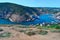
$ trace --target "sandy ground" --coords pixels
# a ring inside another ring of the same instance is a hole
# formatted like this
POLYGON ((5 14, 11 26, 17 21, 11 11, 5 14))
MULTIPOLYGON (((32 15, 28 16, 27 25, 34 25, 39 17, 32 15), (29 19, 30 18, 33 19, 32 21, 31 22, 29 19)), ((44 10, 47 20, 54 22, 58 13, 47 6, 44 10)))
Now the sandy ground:
POLYGON ((7 38, 0 38, 0 40, 60 40, 60 33, 54 33, 48 32, 48 34, 46 35, 39 35, 29 36, 25 34, 15 30, 9 27, 0 27, 1 28, 8 32, 9 32, 13 33, 11 35, 11 37, 7 38))

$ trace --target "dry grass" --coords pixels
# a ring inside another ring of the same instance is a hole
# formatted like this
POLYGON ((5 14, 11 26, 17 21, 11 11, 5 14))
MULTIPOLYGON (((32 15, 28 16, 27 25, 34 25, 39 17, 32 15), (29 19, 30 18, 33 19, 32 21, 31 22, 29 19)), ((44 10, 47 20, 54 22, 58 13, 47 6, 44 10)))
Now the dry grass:
POLYGON ((35 28, 21 28, 18 30, 18 27, 16 31, 16 27, 15 29, 12 27, 6 27, 2 26, 4 27, 0 27, 1 28, 5 30, 6 32, 10 32, 11 34, 12 35, 8 38, 0 38, 0 40, 60 40, 60 33, 53 33, 49 31, 48 30, 48 34, 46 35, 39 35, 37 34, 38 35, 29 36, 21 32, 20 33, 19 30, 23 29, 25 30, 28 29, 39 30, 35 28))

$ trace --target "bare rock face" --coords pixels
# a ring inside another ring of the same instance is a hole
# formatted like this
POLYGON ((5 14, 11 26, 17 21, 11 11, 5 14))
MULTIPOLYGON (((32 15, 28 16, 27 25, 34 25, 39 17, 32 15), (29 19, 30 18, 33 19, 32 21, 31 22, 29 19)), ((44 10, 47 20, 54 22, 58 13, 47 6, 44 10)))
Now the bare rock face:
POLYGON ((25 17, 23 16, 18 15, 20 14, 12 14, 10 18, 8 19, 12 22, 21 22, 25 20, 25 17))
POLYGON ((59 11, 56 15, 56 18, 60 20, 60 13, 59 11))

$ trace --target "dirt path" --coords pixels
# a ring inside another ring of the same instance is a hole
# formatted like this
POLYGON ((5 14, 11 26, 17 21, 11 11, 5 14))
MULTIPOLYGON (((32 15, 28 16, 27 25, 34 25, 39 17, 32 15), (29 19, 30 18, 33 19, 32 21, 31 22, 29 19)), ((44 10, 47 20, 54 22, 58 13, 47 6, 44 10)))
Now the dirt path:
POLYGON ((13 33, 11 34, 12 36, 8 38, 0 38, 0 40, 60 40, 60 33, 52 33, 50 32, 46 35, 39 35, 29 36, 23 33, 21 33, 11 28, 7 27, 0 27, 1 28, 8 32, 9 32, 13 33))

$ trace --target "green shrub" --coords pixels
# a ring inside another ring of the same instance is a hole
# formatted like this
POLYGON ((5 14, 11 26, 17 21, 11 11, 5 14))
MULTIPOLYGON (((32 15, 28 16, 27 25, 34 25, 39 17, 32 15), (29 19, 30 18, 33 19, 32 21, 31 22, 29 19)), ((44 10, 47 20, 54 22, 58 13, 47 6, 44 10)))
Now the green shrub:
POLYGON ((60 26, 57 24, 52 24, 54 25, 50 25, 48 28, 60 29, 60 26))
POLYGON ((1 32, 0 37, 10 37, 10 34, 12 33, 6 32, 2 33, 1 32))
POLYGON ((0 28, 0 32, 4 30, 0 28))
POLYGON ((37 33, 30 31, 26 33, 24 33, 30 36, 35 35, 37 33))
POLYGON ((59 29, 60 29, 60 26, 58 26, 54 28, 59 29))
POLYGON ((26 32, 26 30, 20 30, 20 32, 26 32))
POLYGON ((58 30, 51 30, 49 31, 56 33, 54 32, 59 33, 60 33, 60 29, 58 30))
POLYGON ((60 28, 59 24, 53 24, 49 26, 44 26, 40 27, 42 26, 37 26, 38 29, 51 29, 49 28, 54 29, 60 29, 60 28))
POLYGON ((42 30, 41 31, 40 30, 38 34, 45 35, 49 32, 42 30))

